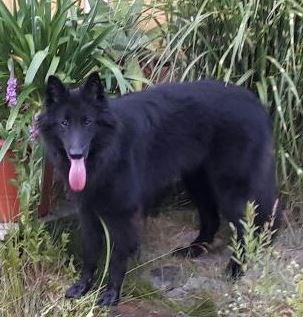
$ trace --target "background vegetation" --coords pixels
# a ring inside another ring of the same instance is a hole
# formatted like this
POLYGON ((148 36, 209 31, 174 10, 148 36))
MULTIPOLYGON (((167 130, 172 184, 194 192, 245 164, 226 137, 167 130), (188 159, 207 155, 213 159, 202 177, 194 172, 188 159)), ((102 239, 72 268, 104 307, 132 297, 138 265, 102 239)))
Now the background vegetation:
POLYGON ((154 60, 155 66, 151 78, 157 81, 160 77, 161 71, 169 63, 170 67, 169 80, 194 80, 206 78, 215 78, 236 83, 247 87, 255 91, 271 113, 273 120, 277 162, 277 169, 282 193, 288 196, 288 200, 300 202, 302 191, 302 156, 303 144, 302 133, 303 59, 303 1, 288 0, 276 1, 258 0, 235 1, 199 0, 186 0, 182 1, 167 0, 154 2, 155 6, 164 11, 167 17, 168 23, 161 26, 161 34, 162 50, 158 53, 151 56, 148 61, 154 60))

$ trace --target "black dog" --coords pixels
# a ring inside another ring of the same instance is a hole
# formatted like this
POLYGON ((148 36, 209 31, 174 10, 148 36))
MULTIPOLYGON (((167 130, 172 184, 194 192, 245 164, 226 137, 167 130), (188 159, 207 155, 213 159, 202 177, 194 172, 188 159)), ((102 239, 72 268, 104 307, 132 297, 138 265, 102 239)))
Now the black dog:
MULTIPOLYGON (((197 256, 203 252, 199 245, 204 242, 211 242, 219 226, 219 212, 236 227, 241 238, 242 227, 238 220, 242 219, 247 201, 255 201, 257 205, 257 224, 261 225, 270 218, 276 196, 272 135, 270 120, 257 98, 246 89, 214 81, 205 81, 177 84, 167 84, 112 100, 107 99, 97 73, 92 73, 85 85, 76 90, 69 90, 55 77, 51 76, 48 81, 45 102, 45 111, 40 117, 40 130, 51 160, 78 200, 80 207, 79 215, 83 234, 83 267, 81 277, 67 292, 68 297, 78 298, 90 289, 102 245, 102 232, 99 219, 100 215, 109 228, 113 245, 108 284, 100 299, 100 305, 111 305, 117 302, 127 266, 127 259, 138 249, 142 214, 160 193, 178 179, 182 179, 198 208, 200 219, 200 234, 187 249, 180 252, 186 255, 197 256)), ((229 268, 233 277, 239 273, 240 266, 231 260, 229 268)))

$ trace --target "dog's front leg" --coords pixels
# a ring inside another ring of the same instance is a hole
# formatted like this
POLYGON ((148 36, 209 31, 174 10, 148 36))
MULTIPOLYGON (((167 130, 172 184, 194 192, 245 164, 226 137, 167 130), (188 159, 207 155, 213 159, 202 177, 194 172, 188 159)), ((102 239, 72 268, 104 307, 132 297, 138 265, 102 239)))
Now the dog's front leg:
MULTIPOLYGON (((99 305, 106 306, 114 305, 118 303, 120 296, 121 287, 126 273, 128 260, 136 251, 138 249, 142 226, 141 215, 137 213, 131 217, 121 216, 119 213, 119 218, 110 220, 109 225, 111 240, 113 247, 113 249, 110 261, 109 273, 109 277, 106 289, 102 293, 99 301, 99 305)), ((127 213, 123 214, 127 216, 127 213)))
POLYGON ((99 258, 102 253, 102 236, 103 234, 99 218, 88 208, 82 208, 79 213, 81 229, 82 243, 83 261, 82 268, 79 280, 74 283, 66 292, 66 297, 71 298, 78 298, 84 295, 91 288, 95 271, 96 269, 99 258))

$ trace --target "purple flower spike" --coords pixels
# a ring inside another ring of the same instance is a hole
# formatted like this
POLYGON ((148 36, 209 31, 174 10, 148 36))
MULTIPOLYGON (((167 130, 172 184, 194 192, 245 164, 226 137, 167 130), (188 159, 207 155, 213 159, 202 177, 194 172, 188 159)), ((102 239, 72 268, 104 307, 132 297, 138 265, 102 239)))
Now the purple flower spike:
POLYGON ((36 141, 39 137, 40 133, 39 128, 39 116, 40 115, 36 114, 33 119, 31 127, 29 129, 30 135, 30 139, 32 142, 36 141))
POLYGON ((6 98, 6 102, 7 102, 9 107, 13 107, 17 105, 17 79, 14 77, 10 77, 7 83, 6 98))

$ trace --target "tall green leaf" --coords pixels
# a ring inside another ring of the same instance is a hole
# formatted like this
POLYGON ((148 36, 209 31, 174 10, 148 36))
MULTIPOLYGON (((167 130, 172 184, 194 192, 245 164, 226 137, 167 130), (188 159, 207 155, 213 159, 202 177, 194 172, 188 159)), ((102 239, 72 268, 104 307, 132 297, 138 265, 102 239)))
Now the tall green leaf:
POLYGON ((29 67, 26 74, 24 82, 26 86, 32 83, 42 63, 47 56, 48 55, 49 47, 48 45, 43 51, 39 51, 35 54, 29 67))

